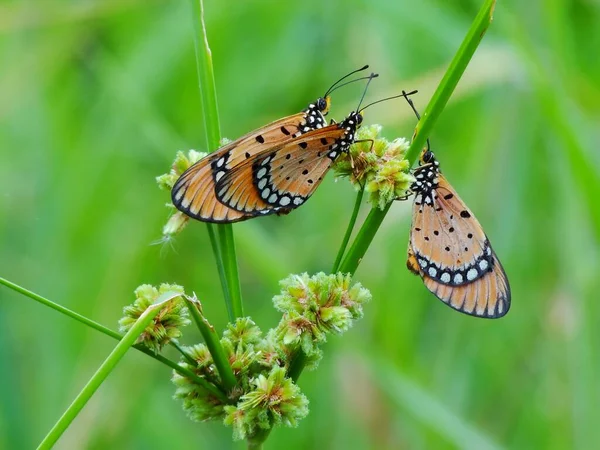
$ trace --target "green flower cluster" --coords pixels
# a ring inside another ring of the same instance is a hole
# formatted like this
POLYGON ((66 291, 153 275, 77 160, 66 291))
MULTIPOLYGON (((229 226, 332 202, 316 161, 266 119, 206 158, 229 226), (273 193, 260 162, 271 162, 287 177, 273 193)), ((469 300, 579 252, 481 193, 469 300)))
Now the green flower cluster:
POLYGON ((195 163, 206 156, 208 154, 191 149, 186 154, 181 151, 177 152, 175 159, 168 173, 156 177, 156 182, 161 190, 170 191, 177 180, 185 171, 195 163))
MULTIPOLYGON (((370 292, 357 283, 351 287, 351 276, 342 274, 328 275, 321 273, 311 277, 306 274, 292 275, 281 282, 281 293, 273 298, 275 307, 284 313, 279 325, 264 336, 261 331, 250 318, 241 318, 226 328, 220 342, 227 356, 237 381, 236 387, 228 393, 229 402, 223 403, 192 380, 174 371, 173 381, 176 386, 175 398, 182 399, 184 409, 192 419, 197 421, 222 420, 227 425, 232 426, 235 439, 253 438, 256 434, 280 425, 294 426, 308 414, 308 401, 299 388, 286 374, 292 360, 301 350, 307 355, 308 367, 316 367, 321 357, 321 350, 317 347, 326 340, 326 335, 330 333, 341 333, 349 328, 355 319, 362 317, 362 305, 371 298, 370 292)), ((222 383, 211 355, 204 343, 184 349, 196 364, 182 358, 180 365, 218 386, 222 383)))
POLYGON ((370 194, 369 200, 383 210, 386 206, 394 200, 405 195, 414 179, 409 172, 410 165, 404 158, 410 142, 403 138, 399 138, 390 142, 382 137, 378 137, 382 129, 381 125, 371 125, 361 128, 357 133, 357 140, 364 140, 351 146, 349 152, 341 155, 333 166, 337 176, 342 177, 348 177, 357 189, 363 189, 370 194))
MULTIPOLYGON (((186 326, 192 323, 188 317, 189 312, 182 297, 176 297, 163 308, 139 337, 136 343, 142 344, 157 353, 161 350, 163 346, 174 340, 178 339, 181 335, 180 327, 186 326)), ((183 287, 176 285, 162 284, 158 289, 150 285, 141 285, 135 291, 136 299, 133 304, 125 307, 123 311, 124 315, 119 321, 119 330, 124 333, 129 330, 145 310, 155 302, 159 295, 169 291, 180 292, 183 296, 184 292, 183 287)))
POLYGON ((308 414, 308 399, 301 393, 299 388, 291 379, 286 377, 286 370, 281 367, 275 367, 266 376, 262 373, 252 380, 252 389, 247 393, 241 396, 237 406, 225 406, 226 417, 224 423, 233 427, 233 436, 235 440, 241 440, 253 435, 262 430, 267 430, 279 425, 295 427, 299 421, 308 414))
POLYGON ((327 275, 321 272, 311 277, 306 273, 299 275, 292 275, 280 282, 282 292, 273 299, 275 307, 284 314, 281 321, 276 329, 276 335, 285 347, 290 347, 295 351, 299 347, 311 362, 310 367, 315 368, 322 354, 318 346, 326 341, 327 334, 333 333, 340 334, 347 330, 355 320, 363 316, 362 305, 371 299, 370 292, 358 283, 350 288, 351 278, 349 274, 339 274, 327 275))
MULTIPOLYGON (((195 163, 207 155, 207 153, 199 152, 195 150, 189 150, 186 155, 183 151, 177 152, 176 157, 168 173, 156 177, 156 181, 160 189, 170 192, 177 179, 190 167, 195 163)), ((183 230, 189 221, 189 217, 181 212, 176 210, 171 202, 165 204, 173 213, 163 228, 162 232, 163 236, 162 241, 167 241, 183 230)))

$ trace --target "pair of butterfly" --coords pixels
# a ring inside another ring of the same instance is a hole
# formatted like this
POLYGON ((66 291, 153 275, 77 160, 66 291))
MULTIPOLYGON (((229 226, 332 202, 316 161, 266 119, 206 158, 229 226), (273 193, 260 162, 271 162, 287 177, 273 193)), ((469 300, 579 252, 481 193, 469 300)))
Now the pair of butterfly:
MULTIPOLYGON (((198 220, 216 223, 232 223, 263 215, 287 213, 306 202, 316 189, 335 160, 355 142, 356 132, 363 120, 361 105, 341 122, 327 125, 325 118, 330 106, 330 94, 336 89, 355 80, 340 85, 341 80, 369 67, 365 66, 338 80, 326 93, 302 112, 279 120, 253 131, 221 148, 199 161, 182 174, 172 188, 172 202, 179 210, 198 220)), ((419 166, 413 172, 416 181, 410 186, 414 198, 407 266, 413 273, 420 275, 426 287, 442 301, 458 311, 478 317, 497 318, 504 316, 510 308, 511 293, 507 277, 480 224, 442 174, 437 160, 428 147, 419 159, 419 166)), ((408 96, 413 93, 402 93, 418 116, 415 108, 408 96)), ((366 78, 370 81, 376 74, 372 75, 366 78)))

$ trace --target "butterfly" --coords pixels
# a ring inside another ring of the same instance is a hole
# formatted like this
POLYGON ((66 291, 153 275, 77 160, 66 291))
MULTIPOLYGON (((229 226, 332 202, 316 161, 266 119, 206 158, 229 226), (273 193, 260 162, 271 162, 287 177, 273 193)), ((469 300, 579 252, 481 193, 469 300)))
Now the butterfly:
MULTIPOLYGON (((378 74, 372 74, 368 77, 359 78, 342 84, 340 82, 352 75, 368 68, 367 65, 344 76, 331 86, 325 94, 299 113, 281 119, 259 128, 220 148, 199 161, 185 171, 175 183, 171 191, 172 202, 175 207, 190 217, 206 222, 219 223, 231 223, 241 221, 256 216, 246 212, 232 208, 225 202, 221 202, 216 195, 216 187, 222 180, 231 178, 225 176, 233 169, 246 161, 254 161, 254 157, 261 152, 287 144, 310 132, 326 128, 327 124, 325 117, 330 109, 330 94, 338 88, 359 80, 376 78, 378 74)), ((274 207, 271 212, 286 213, 280 207, 274 207)), ((265 202, 259 201, 257 205, 264 209, 269 205, 265 202)))
MULTIPOLYGON (((315 191, 332 165, 340 155, 347 152, 356 139, 356 132, 362 123, 364 110, 373 105, 396 97, 392 97, 374 102, 361 109, 361 105, 371 80, 370 78, 356 111, 351 112, 341 123, 333 123, 323 128, 309 132, 296 139, 273 147, 260 153, 229 170, 216 184, 215 190, 217 199, 223 204, 250 217, 272 214, 288 213, 306 202, 315 191)), ((415 91, 404 95, 412 95, 415 91)))
POLYGON ((325 127, 305 134, 298 138, 271 148, 229 170, 216 184, 215 190, 217 199, 223 204, 249 217, 253 217, 275 213, 287 213, 305 203, 318 187, 329 169, 340 154, 346 152, 355 140, 356 132, 363 120, 361 112, 352 112, 341 123, 333 123, 325 127))
POLYGON ((508 312, 511 304, 511 290, 505 272, 480 224, 441 172, 439 162, 432 151, 428 149, 421 154, 419 165, 413 172, 416 181, 412 184, 410 189, 414 194, 412 221, 409 244, 407 266, 413 273, 420 275, 425 285, 432 293, 449 306, 459 311, 470 315, 487 318, 500 318, 508 312))

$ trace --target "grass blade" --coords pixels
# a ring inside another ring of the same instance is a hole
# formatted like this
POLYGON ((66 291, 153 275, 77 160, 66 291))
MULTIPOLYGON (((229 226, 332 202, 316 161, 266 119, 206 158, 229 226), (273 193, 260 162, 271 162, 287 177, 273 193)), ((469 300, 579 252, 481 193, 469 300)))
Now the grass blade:
POLYGON ((83 408, 88 401, 116 366, 129 349, 166 303, 181 295, 179 292, 168 292, 159 296, 155 303, 142 314, 105 360, 100 367, 80 392, 72 403, 39 445, 38 450, 49 449, 54 445, 83 408))

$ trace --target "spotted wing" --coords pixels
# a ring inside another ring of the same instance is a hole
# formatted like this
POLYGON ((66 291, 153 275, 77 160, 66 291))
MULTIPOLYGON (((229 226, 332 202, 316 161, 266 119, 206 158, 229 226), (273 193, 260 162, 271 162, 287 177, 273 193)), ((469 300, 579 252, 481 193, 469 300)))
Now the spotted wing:
POLYGON ((244 220, 251 217, 239 211, 234 210, 219 202, 215 195, 215 188, 216 182, 235 166, 269 148, 294 139, 299 133, 306 116, 305 112, 294 115, 281 119, 247 134, 239 139, 224 146, 199 161, 182 174, 173 187, 172 192, 172 202, 179 210, 192 217, 202 221, 220 223, 229 223, 244 220))
POLYGON ((413 217, 409 250, 409 266, 421 275, 425 284, 431 292, 443 301, 459 311, 476 316, 495 318, 503 316, 509 310, 511 297, 509 284, 506 275, 478 221, 447 181, 440 173, 438 185, 428 196, 416 195, 413 206, 413 217))
POLYGON ((284 144, 260 153, 256 157, 244 162, 225 174, 216 186, 217 199, 227 206, 245 214, 263 215, 282 210, 289 211, 298 207, 308 199, 320 184, 324 176, 341 151, 339 142, 345 131, 336 124, 312 131, 284 144))

